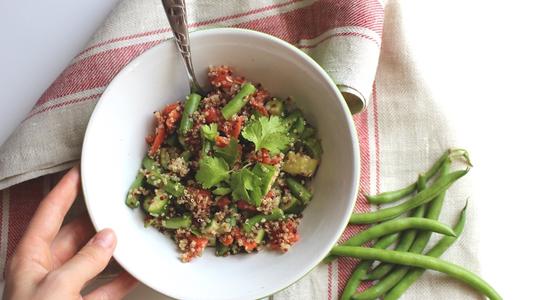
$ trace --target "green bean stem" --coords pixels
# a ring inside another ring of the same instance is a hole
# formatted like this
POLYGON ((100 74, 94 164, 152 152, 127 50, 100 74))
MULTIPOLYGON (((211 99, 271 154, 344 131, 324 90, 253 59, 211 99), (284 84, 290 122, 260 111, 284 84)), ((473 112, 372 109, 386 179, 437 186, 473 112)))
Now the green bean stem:
MULTIPOLYGON (((431 250, 426 253, 427 256, 435 257, 437 258, 441 256, 457 239, 463 231, 465 225, 466 217, 466 210, 467 206, 464 207, 460 215, 459 219, 457 223, 454 227, 454 230, 457 236, 455 237, 446 236, 441 239, 431 250)), ((385 296, 385 300, 395 300, 399 298, 425 271, 425 269, 417 268, 411 268, 407 273, 385 296)))
MULTIPOLYGON (((358 264, 353 272, 350 277, 343 291, 340 300, 349 300, 356 291, 357 287, 360 285, 362 277, 366 274, 373 262, 369 259, 358 264)), ((396 233, 380 238, 373 246, 373 248, 380 249, 386 249, 395 242, 398 238, 398 234, 396 233)))
MULTIPOLYGON (((359 246, 371 240, 390 234, 396 233, 408 229, 418 229, 434 231, 442 234, 454 236, 455 235, 452 229, 446 225, 437 221, 425 219, 426 218, 417 218, 410 217, 406 218, 402 218, 388 221, 371 227, 357 234, 342 244, 342 245, 353 246, 359 246)), ((323 260, 325 262, 329 262, 336 258, 336 256, 330 255, 323 260)))
POLYGON ((224 118, 228 121, 233 116, 239 112, 245 106, 249 99, 249 96, 256 92, 256 89, 254 85, 250 83, 245 83, 242 87, 238 93, 223 107, 221 111, 224 118))
POLYGON ((191 116, 197 109, 199 105, 201 98, 200 94, 193 93, 188 96, 188 98, 185 103, 180 122, 178 132, 179 137, 185 136, 188 131, 192 127, 193 123, 191 116))
MULTIPOLYGON (((412 183, 406 187, 398 190, 386 192, 375 195, 366 195, 367 200, 372 204, 392 203, 401 199, 413 193, 417 188, 417 183, 412 183)), ((426 181, 428 181, 436 174, 443 164, 448 158, 463 157, 466 163, 472 167, 469 156, 467 151, 463 149, 449 149, 437 160, 429 170, 425 173, 426 181)))
POLYGON ((438 195, 449 188, 454 182, 463 176, 468 173, 469 169, 456 171, 447 175, 442 176, 435 181, 432 186, 430 186, 407 201, 395 206, 368 213, 363 213, 353 214, 349 222, 353 224, 367 224, 379 222, 391 219, 432 200, 438 195))
POLYGON ((437 258, 413 253, 371 248, 350 246, 336 246, 331 250, 331 254, 339 256, 345 256, 363 259, 377 260, 390 263, 433 270, 444 273, 465 283, 493 300, 502 300, 502 298, 491 286, 477 275, 462 267, 437 258))

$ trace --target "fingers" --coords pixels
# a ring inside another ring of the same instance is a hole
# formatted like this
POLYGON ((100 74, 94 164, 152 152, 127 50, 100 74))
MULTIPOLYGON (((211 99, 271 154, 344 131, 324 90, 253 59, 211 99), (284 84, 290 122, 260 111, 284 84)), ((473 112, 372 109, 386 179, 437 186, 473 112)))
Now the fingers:
POLYGON ((114 249, 116 245, 116 237, 114 233, 111 229, 104 229, 96 234, 84 247, 61 267, 49 274, 46 279, 46 284, 50 284, 53 286, 62 286, 67 289, 80 291, 86 282, 98 275, 106 266, 110 260, 114 249))
MULTIPOLYGON (((21 245, 31 244, 36 240, 41 240, 47 243, 51 243, 60 228, 66 213, 73 203, 78 192, 80 183, 79 167, 76 166, 67 172, 61 180, 45 198, 40 204, 29 225, 27 230, 21 241, 21 245)), ((32 248, 32 245, 27 246, 32 248)), ((22 246, 20 248, 27 248, 22 246)))
POLYGON ((138 285, 138 281, 128 273, 124 271, 117 277, 112 281, 98 288, 90 293, 83 298, 86 300, 111 300, 122 299, 138 285))
POLYGON ((51 246, 51 251, 53 258, 53 268, 56 269, 77 253, 92 236, 95 232, 88 215, 84 215, 79 217, 74 221, 62 227, 57 235, 54 239, 51 246))

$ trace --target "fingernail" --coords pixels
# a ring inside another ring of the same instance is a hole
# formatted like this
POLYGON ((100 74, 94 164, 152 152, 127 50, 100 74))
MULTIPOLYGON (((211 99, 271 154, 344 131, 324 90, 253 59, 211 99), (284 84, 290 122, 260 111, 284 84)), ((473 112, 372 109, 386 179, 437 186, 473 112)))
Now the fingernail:
POLYGON ((93 239, 92 243, 101 247, 105 248, 109 248, 113 247, 116 238, 114 232, 110 229, 105 229, 97 233, 93 239))

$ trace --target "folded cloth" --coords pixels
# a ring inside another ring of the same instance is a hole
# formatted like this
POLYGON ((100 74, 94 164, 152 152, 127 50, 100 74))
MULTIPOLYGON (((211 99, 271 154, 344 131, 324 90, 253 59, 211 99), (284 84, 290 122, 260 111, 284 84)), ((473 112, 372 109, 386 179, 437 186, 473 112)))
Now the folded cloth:
MULTIPOLYGON (((361 189, 369 193, 396 188, 415 180, 415 174, 424 170, 448 147, 457 145, 450 128, 446 128, 443 115, 425 87, 411 57, 406 37, 402 29, 399 1, 392 1, 386 6, 385 31, 380 61, 374 86, 373 78, 381 41, 383 5, 377 1, 235 1, 233 6, 230 1, 199 0, 189 3, 191 28, 195 30, 215 26, 231 26, 254 29, 270 33, 295 44, 313 57, 327 70, 337 83, 350 86, 366 95, 373 94, 365 112, 354 116, 361 154, 361 189)), ((63 168, 77 161, 86 122, 96 101, 114 75, 133 58, 169 36, 169 31, 158 0, 130 0, 122 3, 113 13, 92 41, 40 100, 31 114, 0 152, 0 187, 63 168)), ((0 272, 13 251, 39 201, 59 175, 48 175, 0 191, 0 272)), ((308 275, 288 288, 274 295, 273 299, 338 299, 355 264, 354 260, 341 258, 329 265, 319 265, 308 275)), ((449 278, 428 272, 405 295, 404 299, 464 299, 477 295, 449 278)), ((474 256, 474 203, 470 204, 467 228, 460 239, 444 258, 477 271, 478 265, 474 256)), ((466 198, 469 182, 467 177, 448 194, 442 218, 443 222, 453 223, 466 198)), ((370 208, 365 198, 359 195, 354 211, 366 211, 370 208)), ((344 234, 344 239, 359 231, 360 227, 349 227, 344 234)))
MULTIPOLYGON (((0 189, 46 174, 59 171, 73 165, 79 158, 86 124, 94 107, 107 85, 118 72, 134 58, 155 45, 172 36, 160 0, 125 0, 115 9, 84 51, 74 58, 71 64, 48 89, 37 102, 34 108, 20 126, 0 148, 0 189)), ((188 22, 191 31, 217 27, 235 27, 262 31, 280 38, 302 49, 316 60, 330 75, 347 96, 358 95, 363 99, 369 99, 379 57, 383 18, 383 6, 378 0, 344 1, 325 0, 321 1, 277 0, 240 1, 216 0, 193 0, 188 2, 188 22)))

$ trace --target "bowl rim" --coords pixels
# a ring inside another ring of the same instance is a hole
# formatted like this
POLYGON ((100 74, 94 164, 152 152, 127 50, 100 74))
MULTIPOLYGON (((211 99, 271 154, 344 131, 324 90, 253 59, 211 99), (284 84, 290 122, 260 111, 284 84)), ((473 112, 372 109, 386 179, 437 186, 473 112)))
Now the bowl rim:
MULTIPOLYGON (((334 93, 338 100, 338 104, 344 113, 349 129, 349 134, 353 147, 352 151, 353 161, 353 192, 350 196, 346 212, 349 216, 353 211, 358 194, 360 175, 360 149, 355 145, 359 144, 355 125, 350 111, 343 96, 334 82, 326 71, 310 56, 293 45, 281 39, 265 33, 248 29, 238 28, 209 28, 190 32, 191 37, 202 35, 217 35, 224 34, 233 35, 237 34, 246 35, 251 35, 255 37, 266 39, 295 53, 321 75, 334 93)), ((158 44, 148 49, 132 60, 120 70, 106 87, 92 113, 88 123, 83 141, 81 156, 81 171, 82 190, 86 207, 92 224, 97 232, 104 229, 96 223, 94 213, 89 208, 89 201, 87 197, 86 170, 88 147, 85 146, 88 144, 88 133, 95 122, 95 114, 100 111, 102 104, 101 99, 107 96, 110 91, 110 86, 114 87, 116 82, 142 61, 146 59, 148 53, 157 51, 175 38, 169 38, 162 41, 158 44)), ((299 276, 287 285, 272 291, 258 299, 267 297, 283 290, 302 279, 312 271, 323 259, 327 255, 322 255, 316 259, 302 270, 298 272, 299 276)), ((114 250, 113 256, 120 266, 135 277, 142 283, 154 290, 167 296, 175 298, 175 295, 171 295, 167 291, 155 289, 148 280, 138 274, 134 274, 130 271, 130 267, 124 263, 114 250)), ((348 219, 342 219, 333 239, 327 246, 323 253, 328 253, 337 242, 343 233, 348 223, 348 219)))

